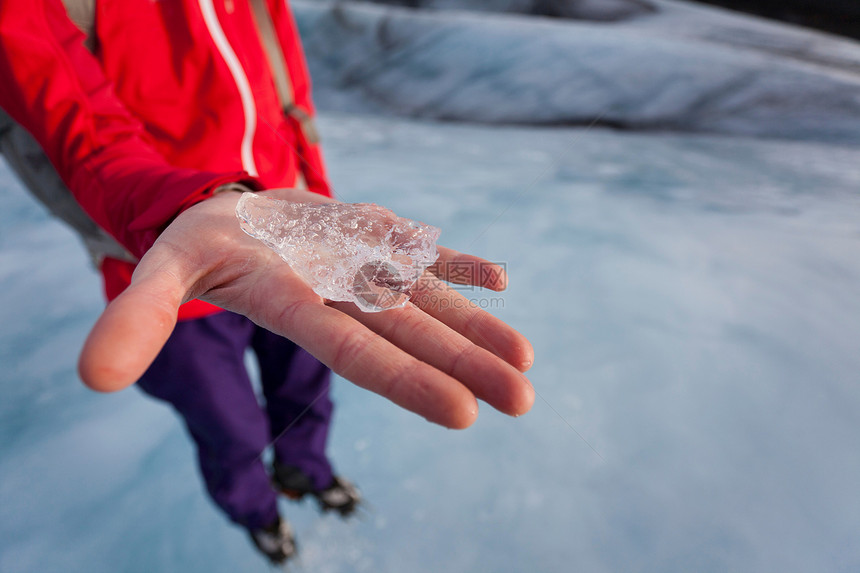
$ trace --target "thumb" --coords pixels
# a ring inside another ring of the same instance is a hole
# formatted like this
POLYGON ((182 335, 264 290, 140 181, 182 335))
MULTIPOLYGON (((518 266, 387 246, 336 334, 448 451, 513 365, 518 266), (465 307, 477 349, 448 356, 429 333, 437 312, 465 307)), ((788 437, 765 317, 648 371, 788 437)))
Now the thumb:
POLYGON ((185 291, 173 273, 157 273, 147 274, 136 272, 132 284, 106 308, 90 332, 81 352, 78 365, 79 374, 84 383, 94 391, 111 392, 123 389, 137 381, 157 356, 169 337, 176 323, 179 305, 183 302, 185 291))

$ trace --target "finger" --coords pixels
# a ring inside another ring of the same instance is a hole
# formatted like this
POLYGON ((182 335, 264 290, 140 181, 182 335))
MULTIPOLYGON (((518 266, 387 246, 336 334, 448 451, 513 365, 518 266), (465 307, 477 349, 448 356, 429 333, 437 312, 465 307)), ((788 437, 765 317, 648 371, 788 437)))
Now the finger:
POLYGON ((508 279, 505 269, 501 266, 478 257, 460 252, 441 246, 436 246, 440 256, 435 263, 429 267, 428 271, 442 280, 455 284, 478 286, 500 292, 506 288, 508 279))
POLYGON ((480 308, 474 303, 431 275, 425 273, 413 287, 410 299, 418 307, 429 315, 438 320, 479 346, 488 350, 522 372, 528 371, 534 361, 534 352, 531 344, 525 337, 506 323, 480 308))
POLYGON ((498 410, 510 415, 522 415, 530 409, 534 400, 534 390, 526 377, 510 365, 410 304, 403 308, 377 313, 364 313, 352 303, 334 303, 334 307, 351 316, 408 353, 438 369, 461 382, 477 396, 498 410))
POLYGON ((135 383, 151 364, 169 337, 175 325, 178 309, 185 296, 185 290, 172 273, 145 274, 135 279, 132 285, 128 288, 107 307, 96 323, 88 336, 81 353, 78 366, 79 374, 86 385, 95 390, 105 392, 117 391, 135 383))
POLYGON ((415 358, 340 311, 318 303, 296 302, 283 307, 278 318, 262 326, 288 337, 343 377, 364 388, 379 394, 399 405, 422 416, 428 420, 450 428, 466 428, 476 420, 478 409, 473 393, 452 377, 415 358))
POLYGON ((258 259, 252 269, 233 278, 227 286, 210 288, 203 298, 224 308, 243 314, 264 328, 288 338, 306 350, 334 371, 355 384, 379 394, 433 422, 452 428, 465 428, 473 423, 477 415, 477 403, 473 393, 454 379, 411 356, 350 317, 323 304, 323 299, 312 291, 297 275, 274 254, 266 253, 266 263, 258 259))

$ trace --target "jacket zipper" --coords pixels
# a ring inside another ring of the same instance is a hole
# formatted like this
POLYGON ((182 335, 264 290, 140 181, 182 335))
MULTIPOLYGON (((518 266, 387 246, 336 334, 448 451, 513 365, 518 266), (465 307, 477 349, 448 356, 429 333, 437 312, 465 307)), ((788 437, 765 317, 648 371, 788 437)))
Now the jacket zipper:
POLYGON ((255 162, 253 151, 253 143, 257 125, 257 111, 251 87, 248 78, 228 40, 221 26, 214 8, 213 0, 199 0, 199 5, 207 28, 219 52, 227 65, 239 91, 245 122, 245 128, 240 147, 240 153, 243 169, 253 177, 259 176, 255 162))

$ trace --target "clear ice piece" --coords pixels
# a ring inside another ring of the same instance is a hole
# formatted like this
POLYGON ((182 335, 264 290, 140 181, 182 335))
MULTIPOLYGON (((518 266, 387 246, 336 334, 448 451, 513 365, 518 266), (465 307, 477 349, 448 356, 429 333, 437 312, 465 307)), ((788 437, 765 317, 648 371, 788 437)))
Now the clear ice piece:
POLYGON ((319 295, 332 301, 352 301, 365 312, 375 312, 404 306, 408 300, 411 288, 427 267, 438 258, 436 243, 441 232, 438 228, 397 216, 389 210, 374 204, 322 203, 296 203, 268 198, 252 193, 244 193, 237 204, 236 213, 242 229, 249 235, 261 241, 278 254, 319 295))

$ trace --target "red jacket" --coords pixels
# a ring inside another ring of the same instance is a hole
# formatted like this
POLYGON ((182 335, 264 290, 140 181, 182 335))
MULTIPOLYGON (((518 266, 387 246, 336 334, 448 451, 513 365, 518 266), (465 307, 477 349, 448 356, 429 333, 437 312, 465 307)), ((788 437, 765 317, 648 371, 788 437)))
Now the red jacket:
MULTIPOLYGON (((69 19, 61 0, 2 0, 0 8, 0 106, 36 138, 80 204, 94 220, 134 254, 141 257, 163 229, 180 211, 210 195, 218 185, 240 181, 256 189, 293 186, 300 171, 312 191, 331 195, 318 145, 310 144, 296 120, 282 112, 274 82, 247 0, 124 0, 116 2, 96 1, 94 54, 84 48, 85 37, 69 19)), ((312 115, 310 83, 295 23, 285 0, 268 0, 268 6, 285 58, 297 106, 312 115)), ((133 266, 109 259, 102 265, 109 300, 127 286, 133 266)), ((195 300, 180 311, 180 318, 203 316, 216 308, 195 300)))

